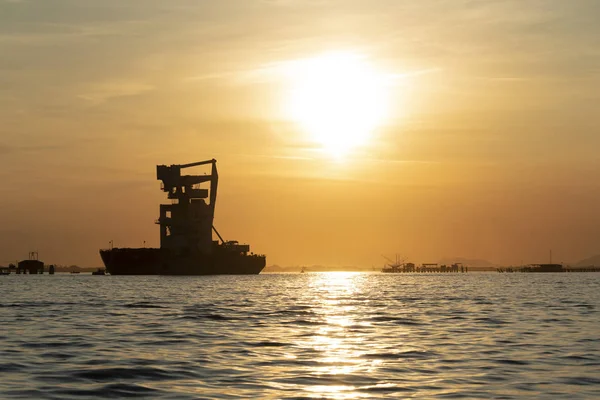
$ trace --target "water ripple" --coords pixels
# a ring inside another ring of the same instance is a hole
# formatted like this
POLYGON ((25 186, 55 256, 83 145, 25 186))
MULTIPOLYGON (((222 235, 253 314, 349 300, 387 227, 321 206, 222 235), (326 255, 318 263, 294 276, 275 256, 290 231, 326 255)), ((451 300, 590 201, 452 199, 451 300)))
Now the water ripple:
POLYGON ((0 399, 150 398, 163 399, 232 398, 329 398, 333 399, 378 398, 507 399, 536 398, 600 399, 600 321, 596 314, 600 308, 600 274, 513 274, 411 275, 333 273, 321 274, 197 277, 97 277, 88 275, 22 276, 13 275, 0 277, 0 341, 0 399))

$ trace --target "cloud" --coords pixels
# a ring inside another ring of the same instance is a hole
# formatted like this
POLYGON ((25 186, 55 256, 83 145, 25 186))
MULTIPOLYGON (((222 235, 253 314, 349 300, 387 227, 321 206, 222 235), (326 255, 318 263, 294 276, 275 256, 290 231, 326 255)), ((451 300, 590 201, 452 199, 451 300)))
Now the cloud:
POLYGON ((476 76, 472 79, 483 81, 498 82, 520 82, 529 81, 535 79, 532 77, 528 77, 506 76, 476 76))
POLYGON ((67 146, 64 145, 38 145, 16 146, 8 145, 4 144, 0 144, 0 156, 21 153, 29 153, 50 151, 63 149, 67 146))
MULTIPOLYGON (((106 21, 94 22, 80 23, 76 21, 64 22, 55 22, 50 20, 24 24, 17 24, 13 21, 7 21, 5 28, 0 31, 0 44, 17 45, 25 46, 28 45, 54 45, 58 43, 73 44, 84 41, 107 37, 122 37, 135 35, 149 26, 147 21, 141 20, 106 21)), ((0 18, 0 24, 5 22, 0 18)))
POLYGON ((184 82, 196 82, 216 80, 220 80, 233 79, 244 71, 239 71, 232 71, 216 73, 207 73, 202 75, 190 76, 183 79, 184 82))
MULTIPOLYGON (((183 79, 184 82, 195 82, 218 81, 231 85, 238 85, 242 86, 260 84, 288 82, 298 70, 297 64, 304 62, 308 59, 297 58, 293 59, 274 61, 240 69, 211 73, 209 72, 201 75, 189 76, 183 79)), ((435 67, 429 67, 429 68, 413 69, 397 73, 393 73, 381 72, 387 84, 392 85, 410 78, 439 73, 443 71, 443 68, 435 67)), ((357 53, 355 56, 366 59, 371 58, 365 53, 357 53)))
POLYGON ((106 82, 108 83, 95 84, 91 85, 82 93, 77 96, 77 97, 95 105, 101 104, 116 98, 135 96, 154 90, 155 88, 150 85, 141 83, 125 82, 106 82))

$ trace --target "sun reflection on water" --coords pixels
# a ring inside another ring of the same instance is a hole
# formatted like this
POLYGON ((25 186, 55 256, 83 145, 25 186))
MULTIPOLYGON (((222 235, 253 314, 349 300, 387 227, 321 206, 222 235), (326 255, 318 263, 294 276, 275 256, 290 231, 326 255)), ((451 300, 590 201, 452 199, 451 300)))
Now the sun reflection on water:
POLYGON ((321 398, 334 399, 381 398, 598 398, 597 372, 590 365, 600 362, 600 343, 597 339, 600 278, 573 276, 533 276, 514 277, 498 274, 444 275, 431 276, 375 274, 303 274, 201 277, 142 277, 98 280, 90 275, 77 277, 59 274, 51 278, 12 275, 0 280, 0 292, 5 296, 0 311, 4 340, 0 355, 0 365, 16 366, 3 369, 0 398, 43 398, 94 397, 193 398, 321 398), (24 329, 34 323, 40 329, 24 329))
POLYGON ((366 395, 359 391, 357 385, 352 384, 352 377, 374 370, 380 364, 381 360, 367 360, 362 357, 370 347, 366 340, 368 336, 361 332, 361 328, 369 328, 369 324, 356 321, 357 311, 356 300, 360 295, 360 288, 361 274, 350 272, 332 272, 326 273, 312 274, 310 285, 314 311, 323 323, 308 340, 298 345, 305 347, 319 355, 315 360, 319 365, 312 370, 312 375, 322 379, 329 385, 314 385, 304 388, 309 397, 324 397, 338 399, 346 399, 362 398, 366 395))

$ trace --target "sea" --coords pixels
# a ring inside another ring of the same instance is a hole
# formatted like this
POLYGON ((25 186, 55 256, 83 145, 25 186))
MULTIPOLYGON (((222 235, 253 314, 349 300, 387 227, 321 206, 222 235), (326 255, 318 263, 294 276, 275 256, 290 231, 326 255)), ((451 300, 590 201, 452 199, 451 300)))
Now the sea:
POLYGON ((192 399, 525 399, 600 399, 600 273, 523 274, 519 273, 397 274, 334 272, 237 276, 173 277, 93 276, 89 274, 23 275, 0 276, 0 399, 84 399, 107 398, 192 399))

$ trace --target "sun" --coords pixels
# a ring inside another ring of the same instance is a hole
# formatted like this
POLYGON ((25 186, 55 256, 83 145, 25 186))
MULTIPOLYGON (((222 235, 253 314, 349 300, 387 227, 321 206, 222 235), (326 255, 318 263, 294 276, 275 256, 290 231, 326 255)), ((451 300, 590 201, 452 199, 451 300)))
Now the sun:
POLYGON ((294 121, 318 144, 331 155, 338 157, 345 155, 351 150, 368 143, 373 131, 385 121, 388 109, 388 96, 385 74, 378 71, 369 63, 366 57, 352 53, 341 52, 326 54, 293 62, 290 71, 291 86, 287 105, 289 117, 294 121))

